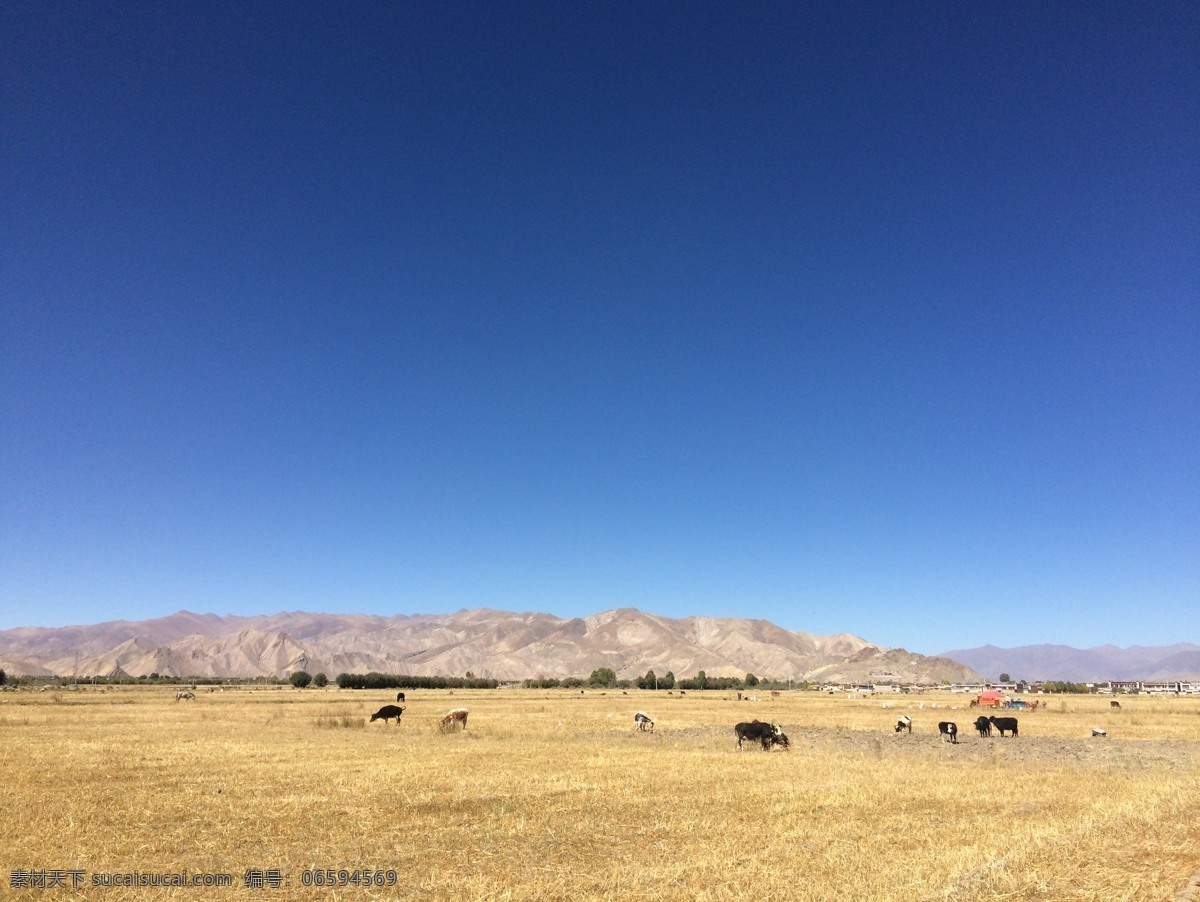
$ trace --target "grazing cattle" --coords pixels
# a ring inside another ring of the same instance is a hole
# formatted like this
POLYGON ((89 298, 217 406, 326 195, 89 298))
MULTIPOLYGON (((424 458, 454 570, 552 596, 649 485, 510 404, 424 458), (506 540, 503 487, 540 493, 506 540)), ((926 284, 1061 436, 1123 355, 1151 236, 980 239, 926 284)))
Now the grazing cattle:
POLYGON ((939 722, 938 726, 940 735, 947 738, 953 744, 957 744, 957 725, 953 722, 939 722))
POLYGON ((655 720, 644 712, 639 711, 634 714, 635 731, 653 732, 655 727, 655 720))
POLYGON ((450 711, 442 718, 438 729, 443 732, 454 729, 457 724, 461 723, 463 731, 467 730, 468 709, 464 708, 455 708, 450 711))
POLYGON ((735 733, 738 738, 737 746, 740 751, 743 747, 743 740, 760 741, 764 751, 768 751, 772 746, 778 744, 787 749, 790 745, 790 740, 778 725, 755 720, 748 723, 740 723, 735 726, 735 733))
POLYGON ((395 718, 398 726, 400 724, 401 716, 406 707, 393 705, 385 705, 369 718, 371 723, 378 719, 383 719, 386 723, 390 718, 395 718))
POLYGON ((991 736, 991 722, 987 716, 980 716, 975 721, 974 725, 981 738, 986 738, 991 736))
POLYGON ((1097 727, 1092 729, 1091 733, 1092 737, 1107 737, 1107 732, 1102 728, 1097 727))
POLYGON ((912 730, 912 724, 911 717, 907 715, 901 716, 894 729, 895 732, 906 731, 911 734, 912 730))
POLYGON ((188 691, 181 691, 177 693, 176 698, 177 701, 182 700, 194 700, 195 696, 192 692, 188 691))
POLYGON ((402 703, 406 700, 404 691, 397 692, 396 701, 402 703))
POLYGON ((1013 737, 1018 736, 1018 720, 1014 717, 997 717, 993 716, 989 718, 991 723, 1000 733, 1001 737, 1004 737, 1006 731, 1011 731, 1013 737))
POLYGON ((1121 708, 1119 701, 1113 700, 1110 703, 1110 708, 1114 710, 1120 710, 1121 708))

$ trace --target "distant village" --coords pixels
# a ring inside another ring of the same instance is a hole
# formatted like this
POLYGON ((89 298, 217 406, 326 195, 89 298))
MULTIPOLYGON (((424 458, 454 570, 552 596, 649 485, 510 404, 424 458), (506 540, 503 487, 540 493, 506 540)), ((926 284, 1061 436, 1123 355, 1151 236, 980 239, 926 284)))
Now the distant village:
POLYGON ((1062 693, 1111 695, 1118 694, 1174 695, 1179 696, 1200 694, 1200 683, 1189 681, 1118 681, 1073 683, 1056 681, 1018 681, 1004 682, 994 681, 957 682, 933 684, 905 683, 890 679, 888 675, 880 675, 879 680, 868 683, 853 683, 823 684, 820 690, 832 693, 888 693, 921 694, 940 692, 980 696, 987 692, 1022 694, 1055 694, 1062 693))

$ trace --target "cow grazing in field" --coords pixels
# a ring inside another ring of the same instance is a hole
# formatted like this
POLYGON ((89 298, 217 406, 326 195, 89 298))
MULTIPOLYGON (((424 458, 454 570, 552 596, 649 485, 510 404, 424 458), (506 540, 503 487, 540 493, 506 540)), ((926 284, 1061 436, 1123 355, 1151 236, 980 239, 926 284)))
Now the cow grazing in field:
POLYGON ((192 692, 188 691, 181 691, 177 693, 176 698, 177 701, 182 700, 194 700, 195 696, 192 692))
POLYGON ((467 729, 468 709, 464 708, 455 708, 450 711, 442 718, 438 729, 443 732, 454 729, 457 724, 461 724, 464 731, 467 729))
POLYGON ((641 711, 639 711, 634 714, 635 731, 653 732, 655 727, 655 719, 641 711))
POLYGON ((997 717, 993 716, 989 718, 991 723, 1000 733, 1001 737, 1004 737, 1006 731, 1011 731, 1013 737, 1018 737, 1018 720, 1014 717, 997 717))
POLYGON ((986 738, 991 736, 991 722, 987 716, 980 716, 975 720, 974 725, 981 738, 986 738))
POLYGON ((938 726, 940 735, 948 739, 953 744, 957 744, 957 725, 953 722, 939 722, 938 726))
POLYGON ((378 719, 383 719, 386 723, 390 718, 395 718, 397 725, 400 725, 401 717, 402 713, 406 710, 404 706, 389 705, 385 705, 369 718, 371 723, 378 719))
POLYGON ((1120 710, 1121 708, 1119 701, 1113 700, 1110 703, 1110 708, 1114 710, 1120 710))
POLYGON ((902 715, 896 725, 893 731, 898 732, 906 731, 911 734, 912 730, 912 721, 910 716, 906 715, 902 715))
POLYGON ((768 751, 772 746, 778 744, 787 749, 790 745, 790 740, 778 725, 755 720, 748 723, 740 723, 735 726, 735 733, 738 738, 737 746, 739 750, 743 748, 742 744, 744 740, 759 741, 764 751, 768 751))
POLYGON ((406 700, 404 691, 397 692, 396 701, 402 703, 406 700))

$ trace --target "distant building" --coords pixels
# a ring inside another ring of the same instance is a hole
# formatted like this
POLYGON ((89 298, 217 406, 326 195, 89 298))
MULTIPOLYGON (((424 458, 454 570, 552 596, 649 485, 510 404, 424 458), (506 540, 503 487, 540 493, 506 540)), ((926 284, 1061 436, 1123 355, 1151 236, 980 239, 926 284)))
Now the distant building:
POLYGON ((1141 693, 1157 695, 1189 695, 1200 691, 1200 686, 1190 681, 1120 681, 1114 680, 1109 682, 1113 693, 1122 692, 1132 694, 1141 693))

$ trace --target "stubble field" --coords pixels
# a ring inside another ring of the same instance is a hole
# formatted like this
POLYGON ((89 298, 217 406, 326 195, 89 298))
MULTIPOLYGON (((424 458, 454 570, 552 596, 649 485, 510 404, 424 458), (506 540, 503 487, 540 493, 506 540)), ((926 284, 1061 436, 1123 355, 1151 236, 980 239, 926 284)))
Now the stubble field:
POLYGON ((1020 738, 977 738, 965 698, 940 696, 852 699, 797 692, 755 702, 738 702, 733 693, 509 690, 409 693, 402 725, 366 722, 370 713, 395 698, 386 692, 231 688, 178 703, 167 688, 122 687, 108 690, 0 693, 0 857, 5 896, 34 899, 256 898, 629 899, 1173 899, 1200 867, 1200 699, 1128 698, 1115 713, 1106 698, 1054 696, 1042 711, 1020 713, 1020 738), (732 724, 756 718, 782 724, 792 739, 791 749, 736 751, 732 724), (230 875, 231 886, 112 887, 131 875, 230 875), (457 705, 471 709, 467 732, 438 733, 439 716, 457 705), (632 715, 641 708, 659 719, 655 734, 633 733, 632 715), (954 719, 961 730, 957 747, 938 739, 936 722, 954 719), (63 887, 20 886, 27 874, 42 882, 61 871, 63 887), (893 733, 892 724, 905 712, 914 718, 913 735, 893 733), (1093 725, 1109 730, 1108 738, 1090 738, 1093 725))

